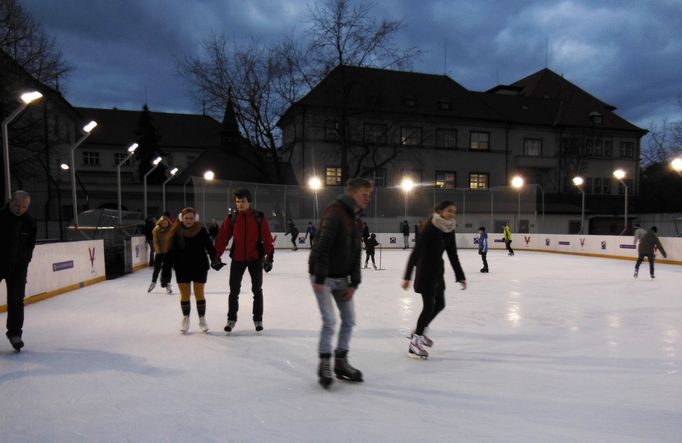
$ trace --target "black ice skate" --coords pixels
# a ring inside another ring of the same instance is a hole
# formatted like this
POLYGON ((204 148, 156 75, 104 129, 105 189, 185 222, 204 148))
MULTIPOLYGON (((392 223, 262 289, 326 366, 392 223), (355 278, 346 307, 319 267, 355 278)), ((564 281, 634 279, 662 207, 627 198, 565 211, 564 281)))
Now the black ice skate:
POLYGON ((15 350, 16 352, 20 352, 24 345, 24 343, 21 337, 17 336, 11 336, 13 337, 8 337, 9 340, 11 345, 15 350))
POLYGON ((236 320, 228 320, 226 326, 224 327, 224 331, 229 335, 235 326, 236 324, 236 320))
POLYGON ((361 371, 351 366, 348 362, 347 358, 348 350, 335 350, 335 361, 334 372, 337 378, 343 380, 357 382, 362 382, 363 380, 361 371))
POLYGON ((320 354, 320 361, 319 365, 318 370, 319 383, 323 388, 328 389, 333 382, 331 370, 331 366, 330 362, 331 354, 320 354))
POLYGON ((261 321, 254 321, 255 330, 260 333, 261 332, 263 331, 263 322, 261 321))
POLYGON ((635 270, 634 273, 634 278, 638 278, 638 270, 635 270))

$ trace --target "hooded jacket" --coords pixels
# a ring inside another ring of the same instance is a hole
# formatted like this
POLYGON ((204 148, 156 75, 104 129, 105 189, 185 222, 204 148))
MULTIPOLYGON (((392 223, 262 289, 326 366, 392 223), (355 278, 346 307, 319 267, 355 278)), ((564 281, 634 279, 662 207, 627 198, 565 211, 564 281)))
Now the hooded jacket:
POLYGON ((173 233, 173 224, 169 218, 165 216, 161 216, 157 222, 155 227, 152 232, 153 238, 153 245, 155 253, 167 253, 171 248, 173 233), (164 229, 161 224, 164 220, 168 221, 168 226, 164 229))
POLYGON ((653 255, 655 251, 653 250, 655 245, 661 252, 664 257, 667 257, 667 254, 660 241, 655 231, 649 229, 641 238, 639 244, 638 251, 639 255, 646 255, 648 254, 653 255))
MULTIPOLYGON (((257 245, 259 235, 257 222, 254 209, 250 208, 246 211, 238 212, 234 218, 234 226, 231 226, 231 220, 230 216, 226 216, 215 241, 215 260, 219 260, 226 248, 231 238, 233 238, 233 249, 231 255, 231 260, 236 261, 245 262, 258 261, 260 258, 257 245)), ((260 221, 260 238, 263 244, 265 254, 269 256, 273 255, 274 249, 271 232, 268 223, 267 218, 264 214, 260 221)))

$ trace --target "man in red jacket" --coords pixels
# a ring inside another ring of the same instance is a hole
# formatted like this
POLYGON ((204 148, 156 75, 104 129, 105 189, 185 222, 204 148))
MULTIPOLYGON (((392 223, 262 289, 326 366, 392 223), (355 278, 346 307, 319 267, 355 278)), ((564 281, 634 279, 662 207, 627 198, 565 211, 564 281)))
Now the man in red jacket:
POLYGON ((227 323, 224 329, 229 334, 236 324, 239 307, 239 295, 244 272, 248 269, 251 278, 253 297, 253 319, 256 331, 262 331, 263 301, 262 283, 263 279, 263 268, 268 272, 272 269, 274 250, 271 234, 265 213, 251 209, 251 195, 248 189, 239 189, 233 193, 238 213, 226 216, 215 241, 216 255, 214 259, 217 269, 221 268, 220 259, 231 238, 233 239, 230 251, 231 262, 229 283, 230 287, 227 323))

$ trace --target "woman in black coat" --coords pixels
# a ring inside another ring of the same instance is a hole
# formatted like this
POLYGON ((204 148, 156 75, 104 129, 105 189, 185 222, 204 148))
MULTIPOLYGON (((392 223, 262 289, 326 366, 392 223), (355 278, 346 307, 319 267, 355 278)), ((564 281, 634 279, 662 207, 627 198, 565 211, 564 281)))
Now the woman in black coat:
POLYGON ((208 233, 204 225, 196 220, 197 216, 194 208, 183 208, 179 219, 173 227, 173 264, 179 289, 181 294, 181 307, 183 315, 181 326, 181 332, 186 333, 189 327, 191 285, 193 284, 200 329, 204 332, 209 331, 205 319, 206 303, 204 295, 204 287, 207 280, 207 275, 209 267, 209 257, 215 257, 215 249, 208 233))
POLYGON ((423 308, 417 322, 416 328, 411 337, 409 349, 410 355, 425 359, 429 356, 425 348, 433 345, 433 341, 425 334, 425 330, 445 305, 444 293, 445 289, 443 252, 446 251, 456 277, 456 281, 461 284, 462 289, 466 289, 466 279, 458 258, 454 231, 456 207, 452 201, 442 201, 434 208, 434 212, 423 226, 414 249, 410 255, 402 284, 403 289, 408 290, 412 275, 413 267, 417 268, 414 284, 415 291, 421 294, 423 301, 423 308))

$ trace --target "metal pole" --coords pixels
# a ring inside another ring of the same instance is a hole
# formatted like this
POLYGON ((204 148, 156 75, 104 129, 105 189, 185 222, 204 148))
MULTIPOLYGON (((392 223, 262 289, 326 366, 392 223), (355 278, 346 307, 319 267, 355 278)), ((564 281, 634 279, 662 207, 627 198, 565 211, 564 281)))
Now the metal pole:
POLYGON ((204 182, 202 186, 202 208, 201 212, 202 216, 202 221, 203 219, 205 224, 206 223, 205 218, 205 209, 206 203, 205 205, 206 183, 206 179, 204 179, 204 182))
POLYGON ((463 205, 462 216, 463 230, 466 226, 466 190, 464 189, 462 190, 463 194, 463 205))
POLYGON ((490 199, 491 221, 490 232, 494 232, 494 216, 493 197, 493 192, 491 188, 490 191, 490 199))
POLYGON ((166 184, 176 176, 172 173, 171 176, 162 183, 162 194, 163 212, 165 213, 167 208, 166 207, 166 184))
POLYGON ((119 225, 122 225, 122 200, 121 177, 121 169, 122 165, 126 163, 134 154, 132 151, 124 160, 117 165, 117 185, 118 207, 118 213, 119 225))
POLYGON ((521 190, 519 188, 518 195, 518 209, 517 228, 517 232, 520 232, 521 210, 520 198, 520 194, 521 190))
POLYGON ((8 133, 8 124, 29 105, 27 104, 22 104, 5 119, 2 122, 3 146, 4 175, 5 177, 5 190, 6 200, 9 201, 12 195, 11 188, 10 163, 8 133))
POLYGON ((158 163, 152 167, 144 176, 143 183, 144 205, 144 219, 146 220, 148 215, 147 206, 147 177, 157 168, 160 163, 158 163))
POLYGON ((187 199, 186 186, 189 180, 193 178, 192 177, 191 174, 184 183, 183 186, 184 205, 184 207, 187 207, 187 199))
POLYGON ((79 223, 78 220, 77 195, 76 192, 76 173, 75 152, 76 148, 89 136, 89 133, 86 133, 72 146, 70 151, 71 159, 71 179, 72 195, 73 215, 74 227, 77 227, 79 223))
POLYGON ((584 225, 585 205, 585 193, 583 189, 579 188, 582 194, 581 213, 581 231, 580 229, 581 234, 585 234, 584 229, 584 225))
POLYGON ((625 195, 624 216, 624 228, 623 233, 627 235, 628 221, 628 189, 627 184, 623 183, 625 190, 625 195))

